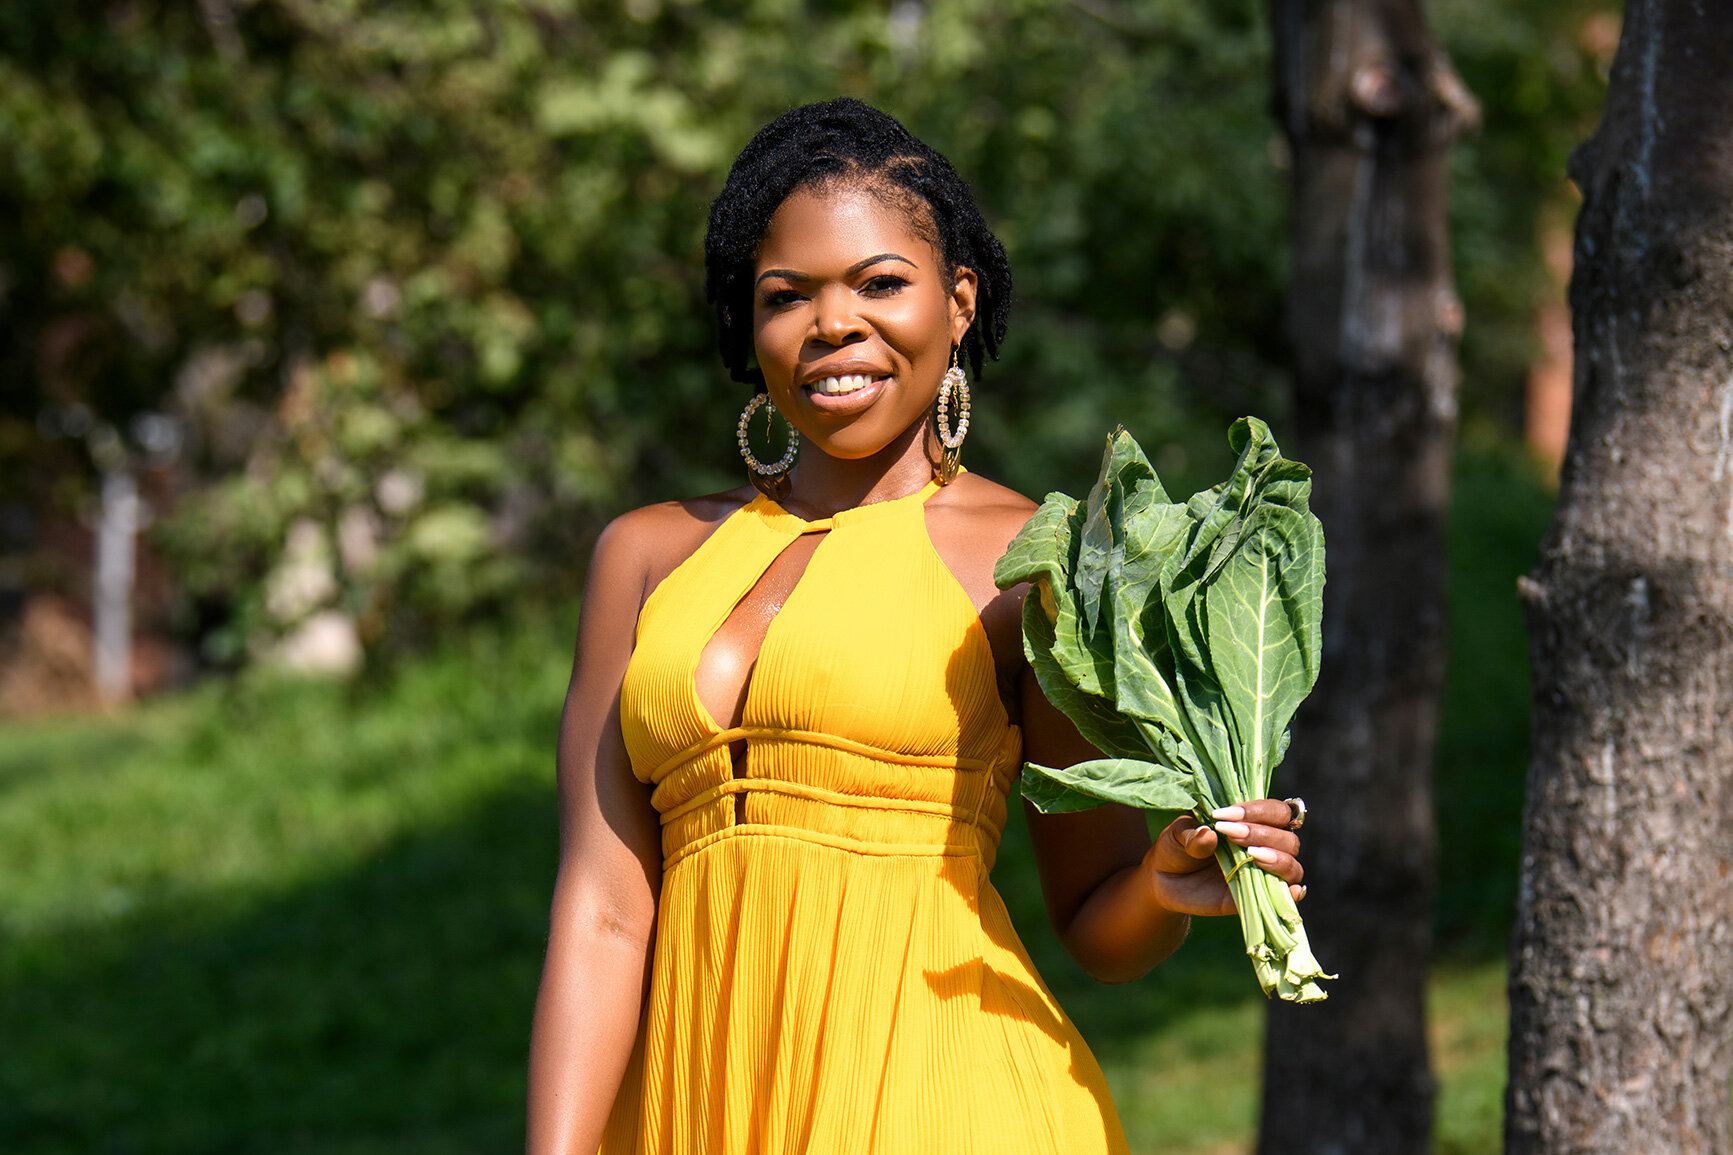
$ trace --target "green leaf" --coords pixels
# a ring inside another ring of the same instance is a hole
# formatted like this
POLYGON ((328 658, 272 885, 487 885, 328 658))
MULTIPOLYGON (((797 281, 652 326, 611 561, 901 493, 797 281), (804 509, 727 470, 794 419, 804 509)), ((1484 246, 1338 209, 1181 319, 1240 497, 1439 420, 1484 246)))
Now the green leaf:
POLYGON ((1110 801, 1142 809, 1170 811, 1189 810, 1194 804, 1186 773, 1138 759, 1114 758, 1087 761, 1060 768, 1051 768, 1029 763, 1024 766, 1024 796, 1043 813, 1079 810, 1110 801))
POLYGON ((1242 767, 1233 721, 1226 707, 1220 688, 1207 673, 1183 663, 1175 669, 1185 730, 1200 770, 1199 793, 1218 806, 1239 803, 1255 797, 1241 773, 1242 767))
POLYGON ((1072 684, 1088 694, 1110 700, 1114 697, 1112 624, 1101 620, 1099 613, 1091 615, 1083 603, 1077 576, 1084 550, 1085 512, 1078 506, 1068 521, 1072 551, 1067 573, 1071 575, 1068 583, 1053 587, 1053 657, 1072 684))
POLYGON ((1066 787, 1045 768, 1033 763, 1025 763, 1020 780, 1020 790, 1024 799, 1043 814, 1068 813, 1091 809, 1104 805, 1106 800, 1066 787))
POLYGON ((1074 583, 1078 592, 1082 623, 1092 630, 1101 624, 1101 598, 1114 557, 1115 546, 1108 508, 1108 477, 1105 473, 1089 495, 1079 543, 1074 583))
POLYGON ((1158 591, 1164 560, 1175 550, 1189 523, 1183 506, 1159 500, 1160 487, 1140 487, 1125 504, 1124 538, 1126 547, 1113 588, 1114 681, 1116 702, 1122 711, 1137 717, 1159 721, 1174 729, 1181 727, 1168 631, 1158 591))
POLYGON ((1204 590, 1202 601, 1205 632, 1222 700, 1234 722, 1247 786, 1261 795, 1268 785, 1282 734, 1318 676, 1322 568, 1314 563, 1322 548, 1316 521, 1282 505, 1258 508, 1231 557, 1222 564, 1204 590))
POLYGON ((1041 690, 1048 700, 1070 720, 1084 739, 1099 750, 1115 756, 1136 758, 1146 756, 1148 748, 1133 720, 1120 713, 1109 699, 1081 689, 1070 680, 1053 653, 1054 628, 1033 597, 1025 602, 1023 618, 1024 650, 1041 690))
POLYGON ((1056 589, 1069 584, 1072 549, 1072 519, 1081 503, 1061 493, 1051 493, 1010 543, 994 569, 994 581, 999 588, 1008 589, 1017 584, 1046 578, 1056 589))
MULTIPOLYGON (((1025 604, 1025 620, 1030 607, 1037 607, 1045 624, 1040 632, 1042 660, 1053 664, 1053 674, 1089 695, 1110 699, 1112 692, 1112 641, 1109 630, 1092 628, 1084 620, 1073 578, 1083 514, 1081 503, 1062 494, 1051 494, 1010 544, 995 567, 994 580, 1003 589, 1027 580, 1035 586, 1025 604)), ((1025 648, 1030 648, 1026 629, 1025 648)))
POLYGON ((1193 808, 1212 809, 1222 802, 1212 793, 1205 789, 1206 775, 1196 752, 1196 744, 1191 735, 1181 726, 1176 726, 1157 719, 1133 718, 1134 723, 1152 756, 1150 760, 1193 776, 1193 808))

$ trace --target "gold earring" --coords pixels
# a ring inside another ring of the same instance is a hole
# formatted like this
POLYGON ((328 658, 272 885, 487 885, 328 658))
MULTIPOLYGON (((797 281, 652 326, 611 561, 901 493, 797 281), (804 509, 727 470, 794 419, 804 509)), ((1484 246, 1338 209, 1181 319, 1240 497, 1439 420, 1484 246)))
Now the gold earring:
MULTIPOLYGON (((749 444, 748 429, 751 417, 762 406, 770 405, 768 394, 760 391, 751 398, 741 413, 737 426, 737 442, 739 451, 749 470, 749 477, 755 487, 775 501, 787 492, 789 476, 797 456, 800 442, 798 431, 789 423, 789 441, 783 457, 773 464, 767 465, 754 457, 749 444)), ((767 426, 772 418, 767 413, 767 426)))
POLYGON ((970 394, 965 374, 958 362, 958 351, 954 347, 951 364, 942 378, 937 401, 937 430, 943 449, 938 477, 940 485, 948 485, 956 476, 960 468, 960 447, 968 431, 970 416, 970 394), (957 406, 957 425, 953 432, 950 423, 950 404, 954 394, 957 406))

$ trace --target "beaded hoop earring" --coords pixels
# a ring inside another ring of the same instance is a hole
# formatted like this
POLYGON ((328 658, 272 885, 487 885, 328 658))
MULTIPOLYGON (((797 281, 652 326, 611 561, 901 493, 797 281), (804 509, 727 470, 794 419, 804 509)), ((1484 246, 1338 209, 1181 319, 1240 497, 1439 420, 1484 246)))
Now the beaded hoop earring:
POLYGON ((943 448, 938 478, 940 485, 948 485, 955 477, 960 467, 960 448, 968 431, 970 416, 970 394, 965 374, 958 362, 958 352, 954 347, 951 365, 943 376, 937 400, 936 428, 943 448), (954 394, 957 406, 957 424, 953 432, 950 421, 950 404, 954 394))
MULTIPOLYGON (((790 423, 788 445, 781 459, 773 464, 767 465, 753 457, 748 438, 748 428, 751 417, 759 408, 770 404, 768 393, 760 392, 751 397, 741 414, 737 426, 737 442, 739 451, 749 470, 749 475, 753 485, 768 496, 776 499, 787 488, 787 476, 795 463, 800 443, 799 434, 790 423)), ((773 419, 767 414, 767 435, 773 419)))

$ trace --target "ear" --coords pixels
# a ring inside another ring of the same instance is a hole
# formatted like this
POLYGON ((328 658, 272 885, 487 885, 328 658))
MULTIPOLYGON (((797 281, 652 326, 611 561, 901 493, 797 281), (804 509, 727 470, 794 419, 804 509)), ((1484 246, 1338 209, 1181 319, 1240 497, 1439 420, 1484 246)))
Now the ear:
POLYGON ((978 277, 972 269, 960 266, 956 271, 955 280, 950 294, 951 342, 953 346, 958 346, 975 318, 978 289, 978 277))

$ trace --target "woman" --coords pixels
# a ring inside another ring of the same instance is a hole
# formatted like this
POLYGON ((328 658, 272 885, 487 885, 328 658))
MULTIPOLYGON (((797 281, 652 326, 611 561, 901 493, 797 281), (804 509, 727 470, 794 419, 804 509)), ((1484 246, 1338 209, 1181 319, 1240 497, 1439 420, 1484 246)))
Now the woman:
MULTIPOLYGON (((1097 755, 1039 693, 1019 645, 1022 589, 996 590, 993 565, 1035 507, 1019 494, 954 466, 969 407, 961 363, 978 372, 1003 335, 1011 280, 1004 256, 948 162, 882 113, 849 99, 795 109, 770 124, 743 150, 712 210, 705 251, 723 358, 735 378, 761 389, 741 419, 740 443, 758 487, 640 509, 612 522, 596 545, 559 745, 563 845, 530 1058, 530 1149, 537 1155, 644 1152, 1121 1152, 1126 1144, 1094 1059, 1035 974, 987 877, 1021 761, 1065 766, 1097 755), (780 462, 756 461, 744 433, 764 396, 800 438, 780 462)), ((1052 925, 1080 964, 1104 982, 1138 978, 1179 946, 1191 915, 1233 910, 1212 850, 1225 837, 1303 894, 1287 804, 1266 799, 1219 812, 1214 830, 1182 817, 1151 843, 1141 813, 1113 808, 1028 818, 1052 925)))

